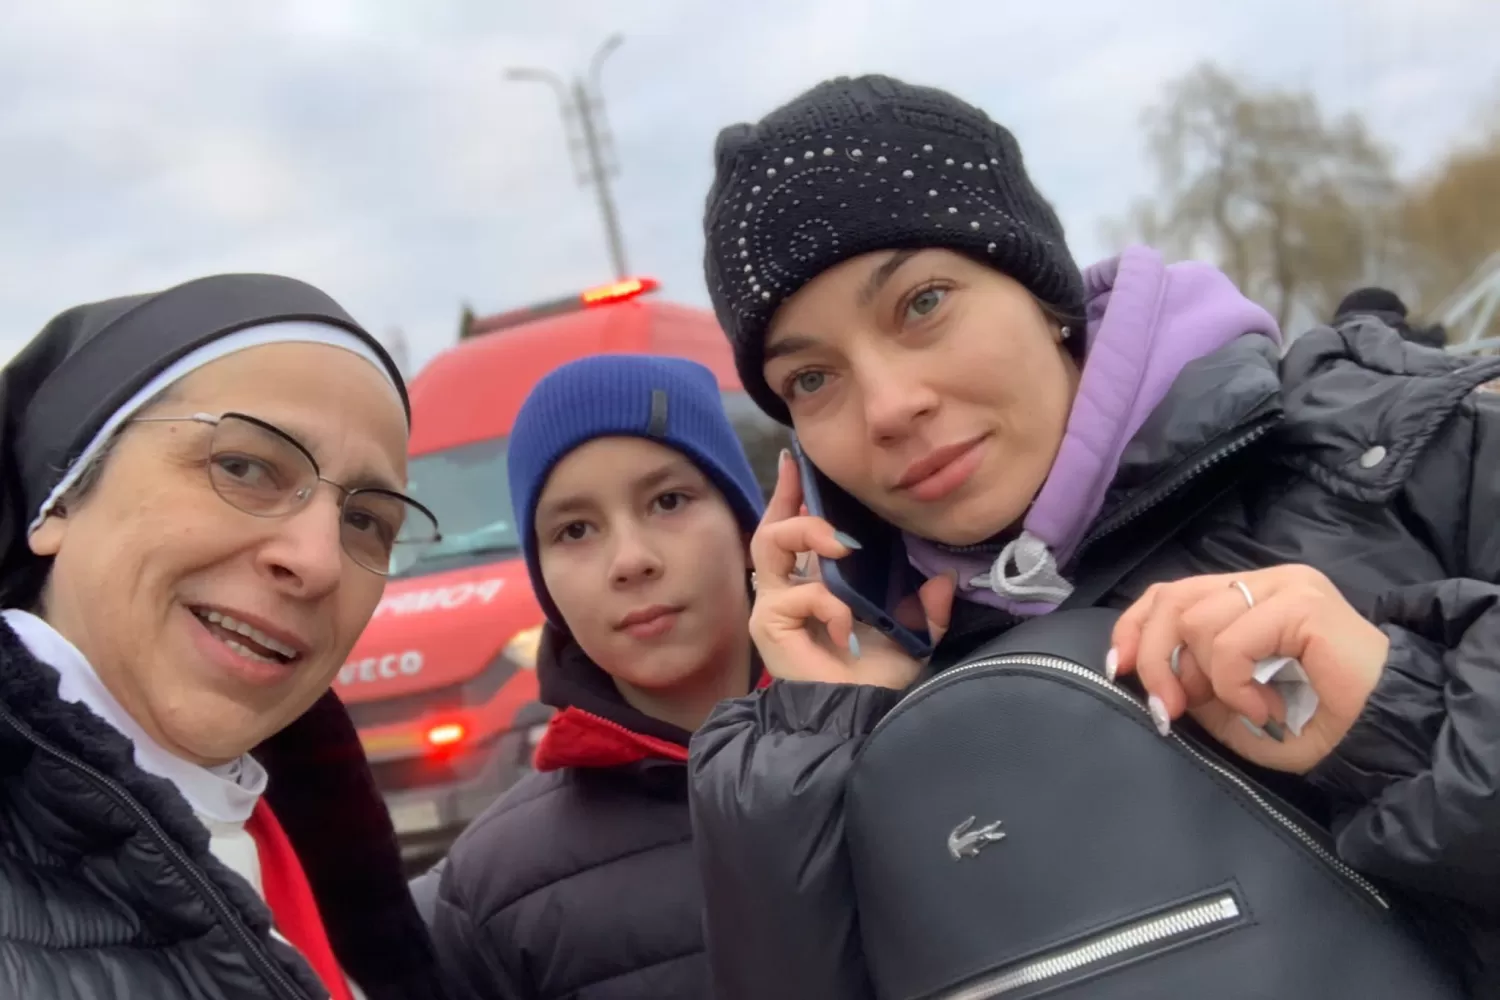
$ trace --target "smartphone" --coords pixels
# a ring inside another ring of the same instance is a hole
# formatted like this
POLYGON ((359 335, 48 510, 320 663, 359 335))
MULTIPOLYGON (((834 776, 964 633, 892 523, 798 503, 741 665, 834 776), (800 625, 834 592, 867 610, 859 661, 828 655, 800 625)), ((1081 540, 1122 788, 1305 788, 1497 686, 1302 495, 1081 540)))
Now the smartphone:
POLYGON ((809 513, 826 520, 835 528, 859 540, 863 547, 840 559, 818 558, 822 580, 832 594, 850 608, 855 619, 884 633, 915 659, 924 660, 932 654, 932 644, 926 629, 912 629, 896 619, 895 610, 900 602, 914 595, 914 572, 908 564, 900 532, 877 519, 856 500, 821 474, 809 460, 793 434, 791 444, 800 475, 804 503, 809 513))

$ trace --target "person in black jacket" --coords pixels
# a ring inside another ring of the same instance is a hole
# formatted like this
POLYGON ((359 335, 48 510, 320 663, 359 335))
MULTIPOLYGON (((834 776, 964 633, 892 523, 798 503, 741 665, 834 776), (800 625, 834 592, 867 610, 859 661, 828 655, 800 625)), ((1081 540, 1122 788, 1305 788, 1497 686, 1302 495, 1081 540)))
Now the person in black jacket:
POLYGON ((430 941, 406 891, 395 837, 352 724, 329 685, 380 599, 387 572, 404 544, 435 538, 435 523, 403 495, 408 414, 402 378, 379 344, 326 295, 298 281, 263 274, 203 278, 165 291, 79 306, 56 317, 0 374, 0 864, 0 996, 66 1000, 121 996, 167 999, 441 998, 430 941))
POLYGON ((826 491, 843 491, 864 513, 845 525, 799 514, 800 480, 789 459, 751 550, 759 588, 750 630, 774 684, 720 707, 693 738, 689 769, 710 952, 719 1000, 872 997, 843 826, 842 792, 862 744, 921 667, 852 614, 825 586, 793 575, 798 552, 843 558, 855 542, 893 541, 922 582, 915 620, 940 639, 929 667, 940 671, 1019 622, 1054 610, 1120 541, 1160 533, 1164 542, 1104 597, 1121 615, 1109 661, 1111 678, 1137 675, 1159 731, 1193 726, 1219 742, 1246 770, 1328 824, 1345 863, 1403 894, 1480 996, 1500 968, 1500 584, 1500 400, 1472 390, 1500 373, 1500 360, 1468 361, 1409 344, 1387 326, 1366 317, 1302 335, 1283 360, 1275 321, 1206 264, 1171 265, 1143 246, 1079 272, 1056 214, 1031 183, 1013 135, 952 95, 879 76, 827 81, 756 123, 722 131, 705 222, 709 289, 747 390, 767 413, 794 428, 826 491), (1305 719, 1250 675, 1256 661, 1276 655, 1299 658, 1319 702, 1305 719), (1196 515, 1191 499, 1219 481, 1230 488, 1196 515))
POLYGON ((1441 324, 1421 327, 1413 327, 1409 320, 1407 306, 1396 293, 1380 287, 1364 287, 1351 292, 1340 301, 1333 314, 1332 325, 1337 326, 1361 316, 1369 317, 1394 330, 1410 342, 1442 350, 1446 345, 1448 335, 1441 324))
POLYGON ((685 765, 689 735, 720 700, 748 692, 754 668, 747 628, 749 601, 747 542, 762 512, 761 493, 723 407, 715 377, 699 364, 673 358, 604 355, 572 362, 542 379, 519 412, 509 443, 510 489, 533 587, 548 618, 537 663, 542 700, 557 709, 537 750, 536 769, 482 815, 458 839, 441 869, 434 907, 434 937, 445 972, 459 996, 516 1000, 705 998, 711 992, 702 939, 702 902, 691 844, 685 765))

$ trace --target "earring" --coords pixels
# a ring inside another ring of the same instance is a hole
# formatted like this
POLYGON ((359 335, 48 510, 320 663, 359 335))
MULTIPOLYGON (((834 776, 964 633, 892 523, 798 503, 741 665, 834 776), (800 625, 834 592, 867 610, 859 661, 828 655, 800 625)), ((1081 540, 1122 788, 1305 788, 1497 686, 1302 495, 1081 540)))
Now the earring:
POLYGON ((1072 331, 1070 326, 1064 326, 1060 327, 1060 341, 1067 341, 1071 335, 1072 331))

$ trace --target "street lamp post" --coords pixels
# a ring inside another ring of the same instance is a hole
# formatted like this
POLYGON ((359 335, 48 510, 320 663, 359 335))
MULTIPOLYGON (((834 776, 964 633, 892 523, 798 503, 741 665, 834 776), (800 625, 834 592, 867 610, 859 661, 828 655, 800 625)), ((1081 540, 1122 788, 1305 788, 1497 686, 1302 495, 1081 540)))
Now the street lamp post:
POLYGON ((605 119, 600 77, 604 61, 624 42, 621 35, 613 34, 604 42, 592 57, 587 76, 576 78, 570 86, 557 74, 545 69, 529 68, 513 68, 506 71, 507 80, 545 83, 556 92, 581 184, 595 187, 612 265, 618 280, 628 276, 623 239, 609 181, 615 171, 609 161, 610 137, 605 119), (572 125, 576 118, 581 136, 575 140, 572 136, 572 125))

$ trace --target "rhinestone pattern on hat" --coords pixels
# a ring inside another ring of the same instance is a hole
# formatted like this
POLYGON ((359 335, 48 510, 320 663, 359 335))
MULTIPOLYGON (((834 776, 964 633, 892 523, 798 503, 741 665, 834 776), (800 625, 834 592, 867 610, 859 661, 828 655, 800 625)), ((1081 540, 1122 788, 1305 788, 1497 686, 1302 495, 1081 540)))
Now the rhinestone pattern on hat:
POLYGON ((759 371, 766 328, 780 303, 827 268, 859 254, 886 249, 942 247, 980 259, 1015 278, 1040 298, 1064 308, 1081 307, 1083 282, 1067 250, 1056 214, 1028 182, 1015 139, 981 113, 940 92, 908 87, 885 78, 829 82, 755 126, 733 126, 720 135, 718 175, 706 218, 706 274, 718 317, 735 345, 742 380, 767 412, 784 419, 784 408, 764 384, 759 371))
MULTIPOLYGON (((938 153, 929 142, 913 148, 887 142, 877 143, 850 135, 838 138, 843 148, 769 149, 743 176, 732 192, 725 225, 712 235, 718 255, 741 262, 717 288, 739 317, 750 320, 815 275, 806 273, 810 264, 821 270, 842 257, 841 216, 853 210, 866 213, 858 229, 895 229, 879 225, 881 214, 896 225, 916 217, 932 233, 931 246, 945 246, 944 231, 987 234, 982 244, 962 248, 994 256, 1003 242, 1015 244, 1019 260, 1009 257, 1008 264, 1031 263, 1039 248, 1057 251, 1056 240, 1039 232, 1008 210, 988 181, 998 160, 959 159, 938 153), (891 156, 907 166, 894 170, 891 156)), ((911 242, 906 232, 892 234, 893 246, 911 242)), ((828 143, 836 140, 830 133, 822 137, 828 143)))

